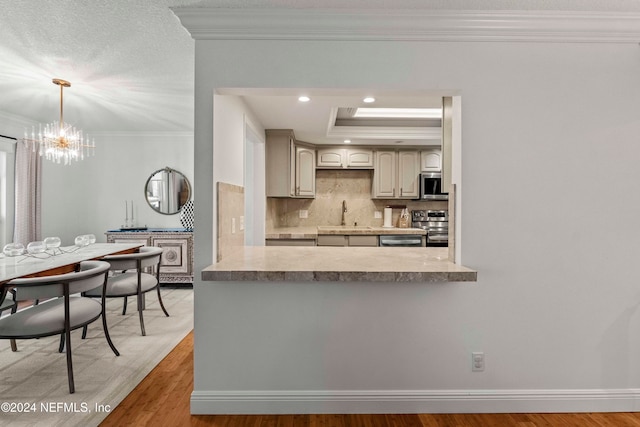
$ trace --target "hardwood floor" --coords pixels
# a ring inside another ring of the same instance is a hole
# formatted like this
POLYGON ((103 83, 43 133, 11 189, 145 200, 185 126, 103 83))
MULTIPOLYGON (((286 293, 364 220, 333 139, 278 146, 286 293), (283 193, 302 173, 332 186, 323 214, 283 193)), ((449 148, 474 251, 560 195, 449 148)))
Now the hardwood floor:
POLYGON ((196 426, 239 427, 385 427, 542 427, 625 427, 640 426, 640 413, 590 413, 568 414, 427 414, 349 415, 313 415, 195 416, 190 415, 190 395, 193 388, 193 332, 191 332, 111 413, 100 426, 196 426))

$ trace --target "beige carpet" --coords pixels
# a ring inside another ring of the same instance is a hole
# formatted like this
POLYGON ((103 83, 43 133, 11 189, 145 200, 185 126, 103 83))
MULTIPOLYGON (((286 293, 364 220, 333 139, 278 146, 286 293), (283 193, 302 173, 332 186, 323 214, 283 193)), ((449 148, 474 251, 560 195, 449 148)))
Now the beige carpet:
POLYGON ((171 317, 165 317, 157 301, 157 295, 153 292, 148 294, 146 308, 144 312, 146 335, 141 337, 135 299, 130 297, 126 316, 121 315, 122 299, 109 300, 107 304, 110 336, 121 354, 116 358, 105 340, 100 319, 90 325, 87 339, 81 340, 81 330, 74 331, 71 336, 76 393, 69 394, 67 378, 65 353, 58 353, 59 337, 53 337, 18 341, 19 352, 11 352, 9 340, 0 340, 0 425, 27 426, 97 426, 133 389, 193 328, 193 289, 162 288, 163 301, 171 317))

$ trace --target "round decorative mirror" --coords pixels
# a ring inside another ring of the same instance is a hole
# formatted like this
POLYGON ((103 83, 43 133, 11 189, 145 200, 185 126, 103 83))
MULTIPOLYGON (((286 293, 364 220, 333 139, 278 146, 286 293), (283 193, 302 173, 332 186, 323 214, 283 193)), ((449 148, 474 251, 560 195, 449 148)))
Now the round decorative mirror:
POLYGON ((145 198, 152 209, 161 214, 170 215, 179 213, 182 206, 190 200, 191 196, 191 190, 189 182, 183 174, 168 167, 154 171, 148 179, 145 186, 145 198))

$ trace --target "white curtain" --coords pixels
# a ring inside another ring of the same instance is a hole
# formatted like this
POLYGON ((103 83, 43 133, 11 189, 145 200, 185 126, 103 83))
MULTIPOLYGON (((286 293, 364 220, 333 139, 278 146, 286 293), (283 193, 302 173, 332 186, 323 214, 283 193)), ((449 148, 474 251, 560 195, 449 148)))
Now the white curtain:
POLYGON ((13 242, 22 243, 26 246, 29 242, 41 240, 41 202, 42 180, 42 162, 33 141, 19 140, 16 146, 15 187, 15 221, 13 242))

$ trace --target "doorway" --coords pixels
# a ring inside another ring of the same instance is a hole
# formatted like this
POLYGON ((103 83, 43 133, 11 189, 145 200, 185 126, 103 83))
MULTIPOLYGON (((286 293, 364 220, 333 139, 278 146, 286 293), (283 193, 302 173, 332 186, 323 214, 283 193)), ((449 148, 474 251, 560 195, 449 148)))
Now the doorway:
POLYGON ((245 199, 244 216, 245 230, 244 237, 246 246, 264 246, 265 242, 265 213, 266 203, 265 180, 265 141, 256 128, 245 116, 244 123, 244 185, 245 199))

